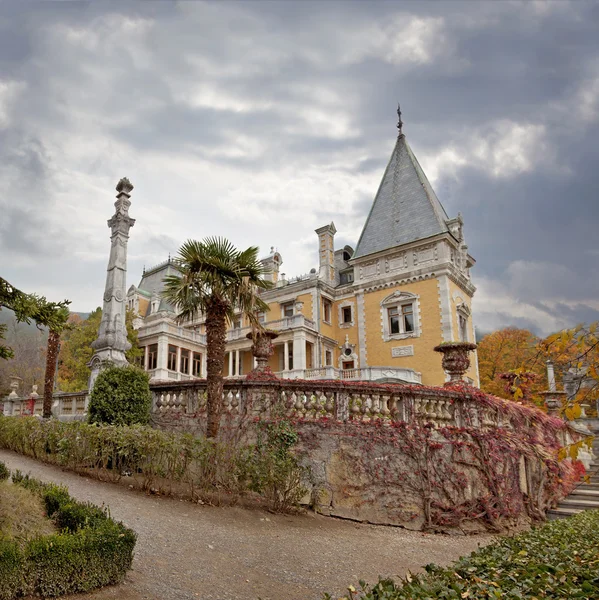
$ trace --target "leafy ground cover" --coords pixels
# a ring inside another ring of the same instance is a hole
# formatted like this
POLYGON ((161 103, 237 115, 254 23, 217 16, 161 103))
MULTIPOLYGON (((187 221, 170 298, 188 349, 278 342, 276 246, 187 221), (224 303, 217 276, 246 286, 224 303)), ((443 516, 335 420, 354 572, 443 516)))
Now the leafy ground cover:
POLYGON ((10 600, 28 594, 47 597, 87 591, 103 586, 121 582, 131 565, 136 537, 134 532, 110 518, 106 511, 95 506, 75 501, 70 497, 66 488, 41 482, 23 475, 18 471, 12 475, 13 483, 10 490, 7 480, 1 483, 0 497, 8 508, 8 515, 0 510, 3 516, 0 540, 0 600, 10 600), (24 523, 18 523, 19 515, 24 515, 24 523), (9 504, 23 499, 26 504, 9 504), (48 528, 42 525, 43 520, 48 521, 48 528))
MULTIPOLYGON (((505 537, 444 568, 432 564, 425 567, 425 573, 421 575, 409 575, 403 580, 397 583, 390 579, 381 579, 374 587, 360 581, 361 589, 348 588, 349 594, 342 600, 397 600, 468 599, 537 600, 548 598, 564 600, 579 599, 591 600, 599 598, 599 510, 583 512, 569 519, 550 522, 542 526, 512 537, 505 537)), ((324 600, 332 600, 332 596, 326 594, 324 600)))

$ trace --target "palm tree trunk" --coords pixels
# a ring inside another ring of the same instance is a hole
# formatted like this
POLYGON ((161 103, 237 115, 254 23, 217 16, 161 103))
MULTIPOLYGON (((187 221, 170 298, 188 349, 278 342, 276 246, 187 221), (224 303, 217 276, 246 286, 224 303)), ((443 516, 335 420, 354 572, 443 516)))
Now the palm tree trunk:
POLYGON ((223 392, 223 374, 225 351, 227 303, 217 298, 211 298, 207 304, 206 311, 207 357, 207 438, 215 438, 219 432, 223 392))
POLYGON ((60 333, 50 329, 48 338, 46 360, 43 405, 43 418, 50 418, 53 400, 54 383, 56 368, 56 362, 59 350, 60 340, 60 333))

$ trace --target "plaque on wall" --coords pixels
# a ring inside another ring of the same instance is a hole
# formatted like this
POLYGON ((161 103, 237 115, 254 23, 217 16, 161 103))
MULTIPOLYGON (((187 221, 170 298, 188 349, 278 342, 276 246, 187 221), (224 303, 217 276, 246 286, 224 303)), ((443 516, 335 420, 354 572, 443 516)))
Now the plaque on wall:
POLYGON ((406 346, 392 347, 392 357, 413 356, 414 352, 413 345, 406 346))

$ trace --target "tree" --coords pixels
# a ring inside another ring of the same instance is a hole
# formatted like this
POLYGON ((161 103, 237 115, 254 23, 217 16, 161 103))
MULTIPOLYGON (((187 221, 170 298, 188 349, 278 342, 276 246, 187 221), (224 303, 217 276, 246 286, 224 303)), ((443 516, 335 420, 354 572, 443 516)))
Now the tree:
POLYGON ((540 340, 531 331, 509 327, 494 332, 485 336, 478 344, 478 355, 481 389, 488 393, 508 399, 514 399, 514 388, 520 388, 525 398, 528 394, 539 401, 538 392, 542 391, 547 389, 544 354, 540 352, 539 345, 540 340), (531 379, 526 374, 537 375, 531 379))
MULTIPOLYGON (((67 392, 81 391, 87 389, 90 373, 88 365, 93 355, 91 344, 97 337, 102 315, 102 308, 97 308, 84 320, 72 313, 69 319, 70 327, 63 333, 59 357, 58 380, 60 389, 67 392)), ((137 331, 133 327, 134 312, 128 310, 126 314, 126 325, 128 339, 132 346, 130 350, 126 352, 126 358, 132 364, 143 352, 138 345, 137 331)))
POLYGON ((12 349, 13 357, 6 360, 0 360, 0 399, 10 392, 9 383, 11 375, 17 375, 22 378, 21 389, 25 392, 29 392, 36 383, 41 390, 44 375, 45 357, 47 342, 47 330, 38 328, 34 324, 18 323, 12 312, 4 311, 0 313, 0 321, 6 325, 5 342, 12 349))
POLYGON ((553 363, 556 373, 561 376, 570 397, 568 404, 563 408, 567 418, 572 419, 578 418, 582 412, 581 405, 587 404, 593 407, 592 412, 596 412, 599 399, 599 324, 595 322, 588 325, 581 325, 554 333, 543 340, 540 345, 541 350, 546 354, 553 363))
POLYGON ((50 325, 47 345, 46 360, 44 383, 44 390, 42 416, 44 418, 50 418, 53 400, 54 385, 56 373, 57 360, 60 344, 60 337, 62 332, 66 328, 69 315, 68 307, 60 307, 58 311, 60 319, 50 325))
MULTIPOLYGON (((59 329, 64 326, 68 313, 63 310, 71 303, 67 300, 56 303, 47 301, 45 297, 41 297, 35 294, 27 294, 16 288, 0 276, 0 310, 4 307, 13 311, 17 322, 22 322, 30 324, 32 320, 39 326, 45 326, 51 329, 59 329)), ((0 358, 7 359, 13 356, 12 349, 0 343, 0 358)), ((0 324, 0 340, 4 339, 6 324, 0 324)))
POLYGON ((175 260, 181 275, 170 275, 165 278, 164 297, 178 309, 180 322, 205 314, 206 319, 207 353, 207 437, 215 437, 219 430, 223 388, 223 375, 226 328, 227 319, 232 319, 235 311, 241 312, 255 328, 262 328, 257 317, 257 312, 268 310, 268 305, 258 297, 259 291, 269 288, 272 284, 262 278, 266 271, 258 258, 258 247, 250 247, 240 252, 227 239, 210 237, 200 241, 189 240, 182 245, 175 260))

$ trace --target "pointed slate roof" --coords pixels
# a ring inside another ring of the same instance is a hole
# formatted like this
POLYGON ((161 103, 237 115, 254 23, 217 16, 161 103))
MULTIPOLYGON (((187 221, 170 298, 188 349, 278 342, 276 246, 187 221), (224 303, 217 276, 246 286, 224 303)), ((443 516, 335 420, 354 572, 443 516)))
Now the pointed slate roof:
POLYGON ((359 240, 353 258, 357 258, 448 231, 446 222, 449 218, 408 144, 404 135, 400 133, 359 240))

